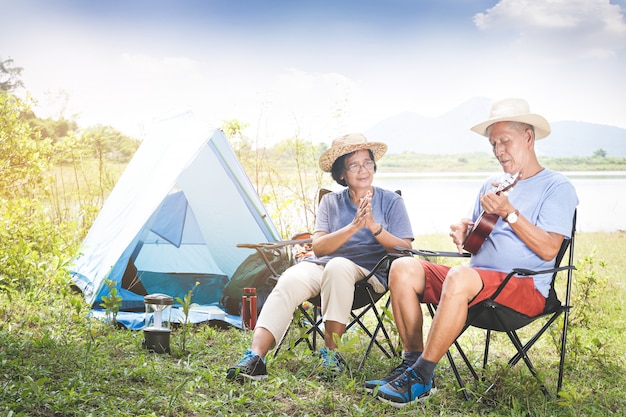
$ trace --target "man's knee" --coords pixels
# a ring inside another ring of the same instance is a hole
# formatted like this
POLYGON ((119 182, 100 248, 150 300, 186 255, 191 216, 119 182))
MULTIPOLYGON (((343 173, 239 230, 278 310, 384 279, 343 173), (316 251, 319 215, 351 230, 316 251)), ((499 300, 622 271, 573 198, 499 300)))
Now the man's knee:
POLYGON ((468 301, 476 296, 482 287, 482 282, 477 272, 471 268, 464 266, 457 266, 451 268, 446 276, 442 290, 442 296, 462 296, 468 299, 468 301))
POLYGON ((414 286, 416 282, 424 281, 424 270, 420 262, 416 258, 408 257, 401 257, 392 262, 389 273, 389 287, 392 288, 406 287, 408 285, 414 286))

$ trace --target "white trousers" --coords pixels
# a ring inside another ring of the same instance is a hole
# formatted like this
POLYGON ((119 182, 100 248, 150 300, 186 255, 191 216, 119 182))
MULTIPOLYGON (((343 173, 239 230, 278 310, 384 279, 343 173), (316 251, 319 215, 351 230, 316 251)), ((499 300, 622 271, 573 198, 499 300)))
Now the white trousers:
MULTIPOLYGON (((338 257, 330 260, 326 266, 304 261, 290 267, 279 278, 276 286, 268 297, 258 318, 256 326, 264 328, 272 334, 276 342, 280 341, 290 325, 295 309, 306 300, 320 294, 322 313, 324 321, 329 320, 347 324, 349 320, 354 296, 355 283, 363 279, 370 272, 346 258, 338 257)), ((376 277, 372 276, 368 281, 377 293, 381 293, 385 291, 384 287, 376 277)))

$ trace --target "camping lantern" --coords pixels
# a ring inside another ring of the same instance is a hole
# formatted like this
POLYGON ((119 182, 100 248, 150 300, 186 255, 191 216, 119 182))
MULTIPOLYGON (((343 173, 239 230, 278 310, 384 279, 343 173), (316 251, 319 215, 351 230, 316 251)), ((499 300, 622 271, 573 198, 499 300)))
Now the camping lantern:
POLYGON ((143 347, 151 351, 158 353, 170 353, 170 337, 171 331, 170 327, 171 313, 173 302, 173 298, 165 294, 151 294, 144 297, 145 311, 146 311, 145 320, 143 347))

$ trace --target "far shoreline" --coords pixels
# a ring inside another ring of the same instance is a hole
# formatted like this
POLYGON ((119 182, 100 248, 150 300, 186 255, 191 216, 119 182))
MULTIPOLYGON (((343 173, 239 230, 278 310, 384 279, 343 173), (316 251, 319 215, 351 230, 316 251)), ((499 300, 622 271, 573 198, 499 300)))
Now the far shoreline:
MULTIPOLYGON (((465 178, 470 177, 485 178, 496 173, 501 173, 501 171, 460 171, 456 172, 448 171, 441 172, 433 171, 405 172, 386 172, 382 170, 376 173, 376 177, 383 179, 398 178, 414 179, 421 178, 465 178)), ((600 178, 604 177, 617 179, 626 178, 626 170, 603 171, 601 170, 593 170, 589 171, 559 171, 568 177, 583 178, 600 178)))

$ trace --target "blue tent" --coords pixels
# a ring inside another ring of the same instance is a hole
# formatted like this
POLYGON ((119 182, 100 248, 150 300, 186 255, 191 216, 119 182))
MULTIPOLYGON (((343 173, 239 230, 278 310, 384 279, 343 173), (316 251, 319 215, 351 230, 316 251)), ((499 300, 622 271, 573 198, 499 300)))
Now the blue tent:
MULTIPOLYGON (((191 113, 157 121, 115 186, 85 239, 80 254, 70 268, 73 283, 82 291, 87 302, 96 309, 101 308, 102 296, 109 293, 105 280, 112 280, 123 299, 122 311, 144 311, 143 298, 145 294, 161 293, 181 298, 196 285, 192 302, 203 305, 217 305, 223 288, 237 268, 252 251, 235 247, 239 243, 279 241, 279 234, 221 130, 197 119, 191 113)), ((141 318, 130 318, 124 323, 124 313, 117 319, 131 328, 140 328, 141 318)))

